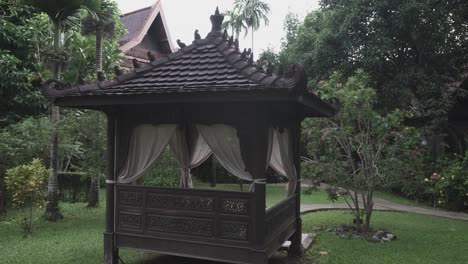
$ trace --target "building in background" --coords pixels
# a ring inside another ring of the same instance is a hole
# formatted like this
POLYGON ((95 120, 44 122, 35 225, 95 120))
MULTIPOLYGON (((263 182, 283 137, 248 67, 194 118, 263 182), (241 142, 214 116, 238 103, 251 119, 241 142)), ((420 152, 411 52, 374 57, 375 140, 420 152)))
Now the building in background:
POLYGON ((172 42, 162 7, 161 0, 158 0, 154 5, 141 9, 124 14, 120 18, 120 19, 127 33, 119 39, 120 48, 125 56, 125 60, 122 66, 128 69, 133 69, 132 60, 136 59, 141 63, 149 63, 148 52, 151 51, 152 55, 156 58, 170 54, 176 50, 172 42))

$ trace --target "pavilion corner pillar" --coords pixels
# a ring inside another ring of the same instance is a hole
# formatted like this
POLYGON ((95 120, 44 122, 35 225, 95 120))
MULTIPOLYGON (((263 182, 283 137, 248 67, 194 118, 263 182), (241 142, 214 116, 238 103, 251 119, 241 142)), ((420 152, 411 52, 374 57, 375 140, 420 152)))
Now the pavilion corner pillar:
POLYGON ((290 239, 291 245, 288 251, 288 256, 294 257, 303 256, 304 250, 302 243, 302 221, 300 212, 301 198, 301 176, 300 153, 301 125, 300 120, 292 127, 293 135, 294 161, 296 169, 297 178, 297 182, 295 191, 296 197, 295 209, 296 221, 296 230, 290 239))
POLYGON ((241 143, 243 158, 248 171, 252 176, 254 180, 255 206, 253 234, 254 240, 254 249, 262 251, 265 249, 265 241, 266 233, 265 223, 266 201, 266 176, 268 144, 268 125, 266 122, 262 122, 266 118, 258 118, 244 125, 246 125, 240 139, 244 143, 241 143))
POLYGON ((116 118, 115 113, 107 113, 108 122, 107 127, 107 169, 106 192, 106 222, 104 236, 104 264, 118 264, 118 250, 115 245, 115 238, 114 229, 115 221, 114 217, 115 211, 115 196, 116 186, 115 155, 116 151, 115 147, 116 143, 116 118))

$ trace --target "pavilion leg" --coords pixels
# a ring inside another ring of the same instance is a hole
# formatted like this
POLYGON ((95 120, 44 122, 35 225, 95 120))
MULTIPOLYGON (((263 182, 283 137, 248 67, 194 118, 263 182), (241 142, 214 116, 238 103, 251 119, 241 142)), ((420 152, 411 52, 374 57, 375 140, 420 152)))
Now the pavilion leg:
POLYGON ((291 243, 291 245, 288 251, 288 256, 291 257, 299 257, 303 255, 304 251, 304 249, 302 243, 302 221, 300 217, 298 217, 296 225, 297 225, 296 230, 296 231, 292 236, 290 239, 291 243))
POLYGON ((107 141, 107 170, 106 193, 106 229, 104 233, 104 264, 118 264, 118 250, 115 245, 114 226, 115 222, 114 215, 115 211, 114 207, 115 187, 115 179, 116 181, 115 172, 115 128, 116 122, 114 114, 108 114, 107 141))
POLYGON ((302 243, 302 221, 300 213, 301 195, 301 183, 300 178, 301 180, 300 165, 300 149, 301 127, 299 121, 298 124, 294 129, 295 133, 294 152, 295 153, 294 157, 298 181, 296 187, 295 191, 296 197, 296 208, 295 212, 296 216, 296 230, 290 239, 291 245, 288 251, 288 256, 293 257, 299 257, 303 255, 304 249, 302 243))
POLYGON ((105 232, 104 235, 104 264, 118 264, 118 250, 119 249, 115 248, 114 234, 105 232))

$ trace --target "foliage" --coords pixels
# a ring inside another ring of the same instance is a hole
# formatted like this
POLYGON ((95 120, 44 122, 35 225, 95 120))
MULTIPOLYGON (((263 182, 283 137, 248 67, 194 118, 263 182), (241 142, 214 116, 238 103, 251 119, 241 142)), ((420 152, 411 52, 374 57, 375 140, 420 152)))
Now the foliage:
POLYGON ((32 208, 37 207, 41 208, 44 204, 46 195, 45 188, 46 180, 50 172, 41 163, 40 159, 35 159, 28 165, 21 165, 7 170, 5 180, 7 190, 12 194, 12 203, 14 207, 19 208, 29 207, 29 212, 28 216, 22 219, 21 226, 24 233, 26 235, 31 233, 33 229, 32 222, 33 215, 32 214, 32 208))
POLYGON ((166 148, 159 158, 158 162, 155 164, 153 168, 146 172, 142 179, 145 186, 146 185, 156 186, 163 187, 176 187, 180 186, 180 171, 174 158, 173 157, 170 149, 166 148))
POLYGON ((352 75, 355 70, 361 68, 368 72, 378 95, 377 108, 383 112, 398 108, 403 109, 407 117, 422 119, 424 124, 434 130, 442 130, 446 121, 447 113, 457 95, 448 87, 458 79, 467 61, 468 37, 467 2, 458 0, 444 1, 432 0, 410 1, 377 1, 321 0, 321 9, 311 12, 297 29, 294 19, 288 19, 289 27, 285 47, 281 57, 283 63, 298 62, 304 64, 307 74, 313 79, 312 84, 326 78, 334 71, 340 71, 346 76, 352 75))
POLYGON ((262 22, 268 26, 269 20, 267 16, 270 11, 270 8, 268 4, 263 2, 260 0, 234 0, 234 12, 237 13, 240 18, 244 23, 246 27, 246 36, 248 33, 248 28, 251 28, 252 31, 258 30, 262 22))
POLYGON ((34 159, 30 165, 21 165, 7 170, 5 180, 7 188, 12 193, 12 203, 14 207, 19 208, 27 206, 35 206, 40 207, 44 205, 45 198, 44 185, 48 175, 49 171, 44 167, 39 159, 34 159))
POLYGON ((274 71, 274 70, 279 68, 280 64, 279 63, 278 53, 277 55, 272 48, 268 47, 267 49, 262 51, 259 56, 257 60, 256 64, 260 67, 265 71, 270 71, 269 67, 270 68, 274 71))
MULTIPOLYGON (((429 185, 428 192, 435 195, 437 205, 452 210, 468 210, 468 154, 463 158, 459 158, 454 160, 446 161, 446 165, 442 170, 439 177, 429 177, 424 180, 429 185)), ((436 174, 432 174, 438 176, 437 172, 436 174)))
POLYGON ((370 87, 369 77, 360 69, 354 75, 343 82, 342 74, 334 73, 329 80, 320 84, 320 91, 322 98, 328 99, 337 98, 342 106, 335 117, 310 121, 305 128, 305 135, 313 136, 316 140, 308 144, 309 152, 315 161, 316 175, 324 177, 328 183, 335 184, 330 193, 330 199, 335 199, 339 196, 343 197, 353 211, 357 225, 360 226, 361 215, 365 215, 364 229, 368 230, 373 210, 373 195, 376 189, 389 186, 392 181, 392 171, 387 168, 398 156, 400 149, 400 138, 399 129, 401 128, 402 116, 398 110, 384 116, 375 111, 376 95, 375 90, 370 87), (362 201, 363 207, 360 207, 358 200, 362 201))
POLYGON ((244 30, 248 30, 247 29, 243 22, 242 18, 238 13, 233 10, 229 10, 224 13, 225 17, 227 17, 223 23, 223 28, 224 28, 231 31, 231 35, 235 37, 235 38, 239 38, 239 34, 244 30))
MULTIPOLYGON (((67 41, 66 45, 70 51, 70 56, 63 75, 63 79, 71 83, 77 83, 79 77, 80 77, 89 82, 96 80, 96 55, 95 51, 96 41, 92 36, 84 36, 76 32, 73 32, 67 41)), ((103 42, 103 71, 106 76, 114 76, 113 67, 119 63, 122 59, 120 50, 116 39, 110 39, 103 42)))
POLYGON ((43 56, 45 44, 51 37, 48 27, 48 22, 47 17, 33 12, 31 8, 22 6, 10 1, 0 1, 0 72, 2 72, 0 79, 0 127, 10 124, 25 117, 37 115, 45 111, 45 98, 40 94, 41 80, 50 76, 50 72, 43 68, 43 56))
POLYGON ((243 30, 245 30, 245 38, 247 35, 250 28, 252 35, 252 46, 251 48, 253 53, 254 31, 258 30, 262 22, 267 26, 269 22, 268 16, 270 9, 269 4, 265 3, 260 0, 234 0, 234 9, 226 12, 229 18, 222 26, 227 29, 230 27, 234 36, 234 32, 237 38, 239 34, 243 30))

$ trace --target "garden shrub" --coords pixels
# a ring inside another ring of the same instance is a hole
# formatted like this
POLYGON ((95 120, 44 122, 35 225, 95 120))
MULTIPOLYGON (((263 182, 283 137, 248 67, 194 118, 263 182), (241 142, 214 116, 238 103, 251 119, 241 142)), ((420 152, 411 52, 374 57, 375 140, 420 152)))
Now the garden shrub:
POLYGON ((42 208, 46 200, 46 182, 50 171, 44 167, 39 159, 34 159, 31 164, 18 166, 7 170, 5 180, 7 190, 12 194, 12 205, 16 208, 29 208, 29 213, 26 217, 22 219, 21 224, 22 229, 25 234, 30 234, 33 228, 32 221, 32 213, 33 207, 37 207, 42 208))
POLYGON ((447 166, 440 171, 440 176, 436 173, 431 177, 426 179, 426 183, 430 186, 427 190, 433 194, 438 206, 451 210, 460 210, 468 211, 468 151, 465 155, 464 159, 458 159, 447 161, 447 166))

